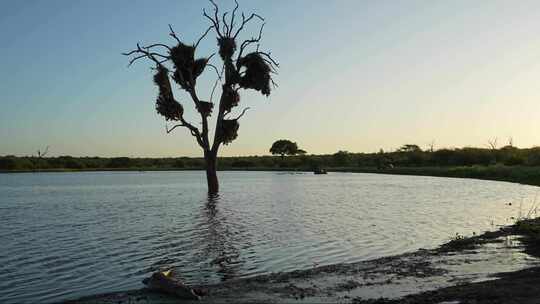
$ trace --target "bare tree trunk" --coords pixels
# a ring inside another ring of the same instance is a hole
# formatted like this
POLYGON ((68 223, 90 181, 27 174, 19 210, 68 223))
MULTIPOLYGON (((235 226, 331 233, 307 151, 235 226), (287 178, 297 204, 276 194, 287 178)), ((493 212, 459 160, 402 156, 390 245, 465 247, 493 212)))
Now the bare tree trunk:
POLYGON ((208 193, 211 194, 217 194, 219 191, 219 183, 217 175, 217 155, 211 152, 210 152, 205 153, 206 172, 208 188, 208 193))

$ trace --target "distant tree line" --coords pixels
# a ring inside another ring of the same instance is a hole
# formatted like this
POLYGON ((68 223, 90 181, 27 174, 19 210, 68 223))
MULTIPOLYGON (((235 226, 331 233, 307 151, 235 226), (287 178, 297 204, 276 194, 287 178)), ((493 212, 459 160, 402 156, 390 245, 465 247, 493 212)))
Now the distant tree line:
MULTIPOLYGON (((540 166, 540 147, 520 149, 509 145, 498 149, 488 148, 475 148, 471 147, 433 150, 424 151, 416 145, 405 145, 400 148, 391 152, 380 151, 376 153, 352 153, 345 151, 339 151, 333 154, 321 155, 311 155, 303 154, 284 157, 278 156, 259 156, 221 157, 219 163, 219 169, 305 169, 309 170, 316 167, 335 168, 373 168, 386 169, 398 167, 435 167, 503 165, 510 166, 540 166)), ((180 157, 176 158, 139 158, 117 157, 112 158, 96 157, 73 157, 69 156, 49 157, 40 157, 32 156, 20 157, 7 155, 0 157, 0 170, 7 171, 18 170, 27 171, 63 169, 68 170, 118 170, 123 169, 158 170, 177 169, 196 170, 205 168, 205 163, 203 158, 180 157)))

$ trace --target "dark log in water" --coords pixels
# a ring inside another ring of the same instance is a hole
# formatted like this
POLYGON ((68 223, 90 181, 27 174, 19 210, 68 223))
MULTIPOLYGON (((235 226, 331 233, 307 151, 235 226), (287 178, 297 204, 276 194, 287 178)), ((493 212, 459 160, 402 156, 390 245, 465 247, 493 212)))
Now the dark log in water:
POLYGON ((194 300, 200 300, 200 296, 195 293, 195 291, 178 280, 171 276, 171 270, 164 272, 156 272, 149 278, 144 279, 143 282, 149 289, 166 293, 168 294, 177 296, 178 298, 194 300))

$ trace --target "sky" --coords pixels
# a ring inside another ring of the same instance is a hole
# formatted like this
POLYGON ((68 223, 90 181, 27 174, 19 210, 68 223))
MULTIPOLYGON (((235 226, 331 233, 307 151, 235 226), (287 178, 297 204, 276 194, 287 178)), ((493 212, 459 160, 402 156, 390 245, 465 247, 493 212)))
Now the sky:
MULTIPOLYGON (((396 149, 403 144, 416 144, 424 148, 433 141, 436 147, 484 146, 495 137, 502 146, 510 137, 518 148, 540 145, 540 1, 414 1, 240 0, 240 8, 247 13, 255 12, 265 17, 266 23, 261 49, 270 51, 280 64, 279 74, 274 78, 279 85, 268 98, 252 91, 241 91, 242 101, 236 112, 247 106, 251 108, 241 120, 238 140, 220 149, 220 155, 265 155, 275 139, 291 139, 309 153, 320 154, 346 150, 352 152, 371 152, 396 149)), ((0 4, 0 155, 30 155, 50 145, 50 155, 157 157, 201 155, 201 150, 185 128, 166 135, 164 119, 155 112, 156 87, 152 83, 151 63, 142 61, 128 67, 128 59, 120 53, 134 48, 137 42, 175 44, 168 34, 169 23, 184 41, 194 43, 210 24, 202 15, 202 8, 212 9, 207 1, 41 0, 4 0, 0 4)), ((216 74, 209 69, 198 83, 200 97, 207 100, 216 74)), ((186 107, 186 119, 199 124, 187 95, 178 88, 174 96, 186 107)), ((215 51, 216 37, 209 35, 197 50, 198 57, 207 56, 215 51)), ((242 39, 258 34, 259 24, 252 22, 242 39)), ((233 9, 233 0, 218 0, 221 9, 233 9)), ((220 67, 219 57, 215 56, 212 62, 220 67)))

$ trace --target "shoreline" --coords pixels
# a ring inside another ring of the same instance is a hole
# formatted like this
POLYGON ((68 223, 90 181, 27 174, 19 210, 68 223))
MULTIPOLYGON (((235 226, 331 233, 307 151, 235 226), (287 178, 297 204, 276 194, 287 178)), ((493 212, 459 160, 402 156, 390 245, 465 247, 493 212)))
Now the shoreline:
MULTIPOLYGON (((385 169, 379 169, 368 167, 342 167, 326 168, 328 172, 381 174, 440 177, 485 180, 508 182, 534 186, 540 186, 540 167, 510 166, 474 166, 470 167, 400 167, 385 169)), ((28 170, 0 170, 0 174, 21 173, 67 173, 90 172, 163 172, 186 171, 202 171, 205 169, 199 168, 142 168, 109 168, 87 169, 48 169, 36 171, 28 170)), ((219 172, 236 172, 240 171, 253 172, 302 172, 309 173, 314 171, 306 168, 286 168, 264 167, 246 167, 244 168, 226 168, 218 169, 219 172)))
MULTIPOLYGON (((414 303, 436 303, 444 301, 459 301, 451 303, 538 303, 537 287, 540 282, 540 247, 538 243, 540 232, 540 218, 517 221, 514 225, 503 227, 498 230, 467 238, 456 238, 434 249, 421 249, 403 254, 354 263, 342 263, 283 273, 275 273, 247 278, 237 279, 209 285, 196 285, 191 287, 204 290, 206 294, 201 301, 184 301, 188 303, 332 303, 336 302, 361 304, 414 303)), ((141 289, 95 295, 59 302, 63 304, 114 304, 141 303, 148 304, 184 302, 174 297, 141 288, 141 289)))

